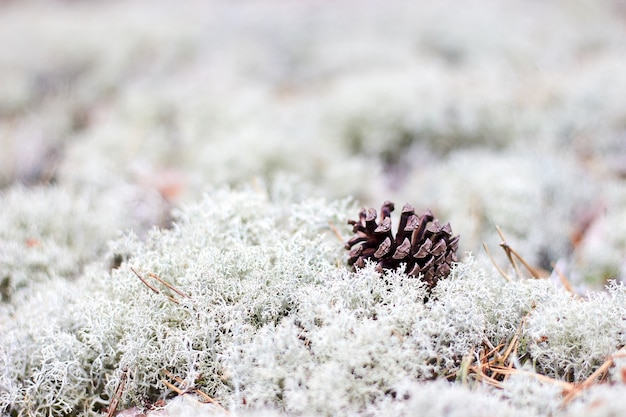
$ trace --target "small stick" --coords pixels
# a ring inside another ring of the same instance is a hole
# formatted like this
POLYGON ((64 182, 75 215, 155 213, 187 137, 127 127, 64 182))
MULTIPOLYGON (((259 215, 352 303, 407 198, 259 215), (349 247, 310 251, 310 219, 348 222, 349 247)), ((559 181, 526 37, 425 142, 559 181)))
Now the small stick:
POLYGON ((493 386, 497 388, 502 388, 502 385, 500 381, 497 381, 497 380, 482 373, 478 372, 476 373, 479 375, 479 379, 485 380, 488 384, 493 386))
POLYGON ((168 288, 175 292, 179 295, 186 298, 191 298, 190 296, 179 290, 172 285, 170 284, 153 273, 149 273, 148 275, 153 278, 155 279, 164 285, 168 288))
POLYGON ((570 402, 574 398, 578 395, 584 390, 593 384, 597 378, 602 376, 613 364, 613 358, 609 357, 601 366, 584 381, 575 387, 572 391, 567 394, 563 400, 563 403, 566 404, 570 402))
POLYGON ((500 228, 496 226, 497 231, 503 241, 500 245, 504 249, 507 256, 514 267, 518 276, 520 276, 520 272, 514 259, 513 256, 519 260, 530 273, 533 277, 537 279, 541 278, 540 274, 516 251, 512 247, 508 245, 500 228))
POLYGON ((488 337, 484 337, 483 340, 483 344, 484 344, 492 351, 496 349, 487 338, 488 337))
POLYGON ((166 294, 164 294, 159 290, 150 284, 132 267, 130 267, 131 271, 149 288, 154 292, 157 294, 159 294, 163 295, 171 301, 175 303, 180 305, 180 304, 177 300, 170 296, 166 294))
POLYGON ((157 294, 160 294, 160 291, 156 288, 154 287, 145 280, 133 267, 130 267, 131 271, 149 288, 154 292, 157 294))
POLYGON ((617 358, 619 358, 626 357, 626 350, 622 349, 620 349, 615 353, 610 356, 614 359, 617 358))
MULTIPOLYGON (((223 410, 225 409, 214 399, 204 392, 197 388, 192 388, 191 391, 194 392, 200 396, 207 402, 215 405, 219 407, 223 410)), ((174 380, 179 383, 184 389, 186 384, 183 379, 173 374, 166 369, 162 369, 162 373, 168 377, 174 380)), ((179 395, 183 394, 187 391, 179 389, 172 384, 163 379, 160 380, 170 389, 174 391, 179 395)))
POLYGON ((511 254, 513 250, 512 249, 508 244, 499 226, 496 226, 496 229, 502 241, 500 245, 503 249, 504 250, 507 257, 514 268, 518 277, 522 277, 521 276, 518 266, 511 254))
POLYGON ((514 374, 530 376, 535 378, 543 382, 553 383, 562 387, 565 392, 569 392, 569 391, 574 389, 576 387, 572 384, 564 381, 557 380, 541 374, 534 372, 526 371, 513 368, 506 367, 494 366, 494 370, 501 374, 508 375, 514 374))
POLYGON ((196 388, 195 387, 194 392, 195 392, 203 398, 206 402, 211 403, 223 409, 223 407, 214 399, 207 394, 200 390, 196 388))
POLYGON ((404 338, 401 333, 397 330, 396 329, 392 329, 391 331, 391 335, 397 337, 402 344, 404 342, 404 338))
POLYGON ((171 379, 175 380, 177 382, 183 386, 183 388, 184 388, 186 384, 184 380, 181 378, 173 374, 169 371, 166 369, 162 369, 162 373, 171 379))
POLYGON ((185 392, 184 391, 174 385, 162 378, 161 381, 166 387, 175 392, 179 395, 181 395, 185 392))
POLYGON ((504 347, 506 345, 502 344, 497 345, 499 346, 493 348, 486 353, 486 356, 489 357, 493 355, 495 355, 499 361, 501 359, 501 355, 499 354, 498 350, 504 347))
POLYGON ((609 356, 609 358, 593 373, 584 381, 579 385, 582 387, 586 387, 593 384, 594 380, 602 374, 606 372, 613 364, 614 358, 618 357, 622 357, 624 353, 623 351, 617 351, 617 352, 609 356))
POLYGON ((522 333, 523 329, 529 313, 527 313, 521 320, 516 332, 504 354, 502 358, 502 363, 507 360, 508 360, 512 352, 517 350, 519 343, 519 338, 522 333))
POLYGON ((520 260, 520 261, 531 274, 533 278, 540 279, 541 277, 534 267, 532 267, 529 263, 525 261, 525 259, 512 248, 510 248, 511 253, 520 260))
POLYGON ((513 351, 517 348, 519 340, 518 334, 515 334, 511 341, 511 342, 504 353, 502 360, 503 362, 507 360, 513 351))
POLYGON ((112 417, 115 413, 119 404, 120 399, 124 389, 127 376, 128 372, 128 368, 124 368, 120 377, 120 380, 114 394, 113 398, 110 403, 108 408, 107 417, 112 417))

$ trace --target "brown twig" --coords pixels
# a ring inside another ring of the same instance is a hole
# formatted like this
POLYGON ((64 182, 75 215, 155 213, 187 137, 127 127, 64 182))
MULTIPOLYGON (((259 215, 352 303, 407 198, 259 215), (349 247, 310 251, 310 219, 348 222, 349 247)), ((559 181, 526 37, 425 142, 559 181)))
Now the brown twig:
POLYGON ((540 280, 541 276, 534 267, 529 264, 523 257, 512 248, 509 248, 511 252, 524 266, 530 273, 533 277, 540 280))
POLYGON ((496 229, 502 241, 500 245, 503 249, 509 261, 513 266, 515 271, 518 278, 522 276, 521 275, 518 267, 516 262, 512 255, 512 249, 508 244, 499 226, 496 226, 496 229))
POLYGON ((155 293, 160 295, 160 291, 156 288, 154 287, 145 280, 133 267, 130 267, 131 271, 149 288, 155 293))
POLYGON ((458 370, 447 376, 449 378, 454 377, 466 381, 469 375, 473 375, 477 381, 481 381, 493 386, 501 388, 502 384, 515 369, 512 357, 519 347, 519 342, 522 330, 527 316, 524 316, 521 321, 515 334, 508 341, 504 339, 495 346, 485 337, 482 342, 480 349, 476 355, 476 350, 472 349, 468 355, 463 357, 462 362, 458 370), (474 356, 478 360, 474 363, 474 356))
POLYGON ((552 378, 542 374, 537 373, 537 372, 521 370, 514 368, 495 366, 494 369, 499 373, 505 375, 512 375, 514 374, 527 376, 532 377, 543 382, 555 384, 561 386, 564 392, 568 392, 575 388, 574 384, 552 378))
POLYGON ((507 243, 502 232, 498 226, 496 226, 498 233, 502 239, 502 243, 500 244, 504 250, 519 276, 519 270, 515 262, 513 257, 517 258, 524 266, 530 273, 534 278, 541 278, 540 274, 537 272, 536 268, 532 266, 517 252, 507 243))
MULTIPOLYGON (((519 334, 515 334, 512 339, 509 345, 505 351, 501 359, 502 363, 507 362, 505 361, 509 360, 511 354, 516 351, 519 344, 519 334)), ((509 363, 511 363, 510 360, 509 363)))
POLYGON ((391 331, 391 335, 396 337, 402 343, 404 342, 404 338, 401 333, 397 330, 396 329, 392 329, 391 331))
POLYGON ((184 390, 182 390, 169 382, 166 380, 162 378, 161 377, 161 382, 169 389, 175 392, 179 395, 181 395, 185 393, 184 390))
POLYGON ((563 405, 566 405, 582 392, 597 383, 601 382, 607 378, 609 369, 614 365, 614 359, 626 356, 626 349, 623 348, 614 353, 586 379, 582 383, 576 384, 558 380, 535 372, 521 370, 514 368, 511 356, 518 349, 520 337, 527 315, 522 320, 515 335, 511 339, 501 355, 499 350, 505 347, 505 343, 500 343, 495 349, 488 339, 483 339, 483 349, 480 355, 480 363, 478 367, 474 366, 469 368, 477 375, 479 380, 483 380, 491 385, 498 387, 499 382, 506 379, 513 374, 530 376, 544 382, 558 385, 562 388, 563 398, 563 405))
MULTIPOLYGON (((131 271, 150 289, 155 293, 165 296, 168 300, 176 304, 180 305, 180 302, 171 296, 164 293, 152 285, 132 267, 130 267, 131 271)), ((161 279, 154 274, 149 274, 152 278, 156 279, 180 295, 185 297, 190 298, 189 296, 171 286, 161 279)))
POLYGON ((162 369, 161 372, 166 376, 171 379, 175 381, 185 388, 186 382, 181 378, 173 374, 169 371, 166 369, 162 369))
POLYGON ((522 375, 531 377, 543 382, 557 385, 562 388, 563 398, 563 405, 566 405, 588 388, 607 379, 609 369, 614 365, 614 359, 620 357, 626 356, 626 351, 620 350, 612 355, 586 379, 582 382, 578 384, 562 381, 536 372, 521 370, 514 368, 509 363, 509 366, 501 365, 492 365, 489 363, 484 364, 483 368, 479 370, 475 367, 469 367, 481 378, 495 386, 492 382, 499 382, 499 376, 522 375), (491 376, 486 376, 486 371, 490 372, 491 376))
POLYGON ((581 383, 574 386, 565 396, 563 400, 563 404, 565 405, 572 401, 576 397, 586 389, 598 381, 601 381, 606 375, 611 366, 614 364, 613 356, 610 356, 599 368, 586 379, 581 383))
POLYGON ((226 411, 217 401, 199 389, 195 387, 187 388, 186 383, 183 379, 173 374, 169 371, 165 369, 162 369, 162 373, 167 377, 173 380, 179 384, 183 388, 179 388, 162 378, 161 381, 170 389, 175 392, 179 395, 182 395, 188 392, 192 392, 203 398, 206 403, 210 403, 218 407, 224 411, 226 411))
POLYGON ((180 290, 176 288, 153 273, 149 273, 148 275, 164 285, 168 288, 176 293, 182 297, 190 299, 191 297, 180 290))
POLYGON ((124 368, 120 377, 120 380, 108 408, 107 417, 112 417, 115 413, 119 404, 119 402, 123 393, 128 373, 128 369, 124 368))
MULTIPOLYGON (((509 261, 515 270, 517 276, 521 278, 521 273, 517 264, 516 259, 520 261, 525 268, 529 271, 533 278, 541 278, 541 275, 537 271, 537 269, 532 266, 516 251, 507 243, 503 233, 500 228, 496 226, 497 231, 502 240, 500 244, 506 255, 509 261)), ((485 250, 491 261, 501 275, 509 282, 511 281, 507 274, 498 266, 485 243, 483 241, 483 247, 485 250)))

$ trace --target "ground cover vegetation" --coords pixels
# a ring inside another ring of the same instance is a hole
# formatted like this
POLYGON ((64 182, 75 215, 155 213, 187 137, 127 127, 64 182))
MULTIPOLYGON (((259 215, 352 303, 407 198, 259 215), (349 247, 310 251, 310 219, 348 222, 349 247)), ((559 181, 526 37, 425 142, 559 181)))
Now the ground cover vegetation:
POLYGON ((121 0, 92 2, 32 1, 0 3, 0 410, 2 416, 223 415, 268 416, 538 416, 621 415, 626 376, 626 266, 625 23, 625 8, 621 1, 513 2, 504 7, 492 0, 473 0, 463 8, 452 2, 340 2, 330 8, 318 2, 189 2, 179 7, 164 1, 121 0))

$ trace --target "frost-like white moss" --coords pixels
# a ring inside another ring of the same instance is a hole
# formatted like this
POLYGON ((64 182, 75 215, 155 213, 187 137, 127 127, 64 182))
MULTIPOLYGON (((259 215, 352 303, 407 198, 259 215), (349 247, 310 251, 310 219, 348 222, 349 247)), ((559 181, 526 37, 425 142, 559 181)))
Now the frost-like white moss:
POLYGON ((540 414, 555 404, 547 400, 521 406, 514 394, 538 388, 529 381, 526 389, 507 384, 501 393, 475 383, 471 392, 456 386, 431 385, 433 380, 454 379, 463 359, 487 340, 494 345, 519 336, 519 361, 558 378, 584 379, 596 369, 601 358, 623 346, 623 286, 614 285, 607 295, 594 295, 588 300, 575 299, 545 281, 520 280, 509 283, 469 256, 429 294, 420 280, 392 271, 380 276, 371 266, 353 274, 343 263, 344 248, 329 227, 329 222, 346 231, 339 223, 356 209, 347 201, 329 203, 319 199, 296 197, 286 189, 270 187, 271 191, 211 189, 202 200, 181 209, 172 230, 153 231, 143 243, 130 236, 111 245, 112 253, 124 252, 128 261, 111 274, 95 263, 76 281, 50 280, 21 304, 1 311, 5 318, 0 328, 4 343, 0 356, 3 371, 1 405, 4 412, 61 415, 92 415, 110 400, 123 374, 128 375, 120 406, 138 406, 168 395, 168 389, 160 382, 166 370, 208 393, 234 413, 269 408, 288 415, 353 416, 398 411, 400 416, 427 409, 435 415, 464 409, 453 402, 455 392, 467 399, 468 413, 481 414, 469 404, 472 396, 489 409, 505 404, 505 412, 517 415, 510 404, 519 404, 523 411, 540 414), (151 278, 153 272, 190 298, 174 293, 151 278), (157 295, 141 282, 130 267, 160 290, 157 295), (422 393, 440 390, 447 393, 438 398, 422 393), (424 388, 403 389, 407 382, 424 388))
MULTIPOLYGON (((384 198, 430 208, 462 235, 463 248, 478 253, 483 239, 494 249, 498 242, 493 226, 500 225, 512 245, 529 260, 546 266, 558 259, 569 268, 571 281, 602 281, 624 275, 624 189, 622 182, 624 83, 623 24, 615 2, 511 2, 503 9, 490 0, 473 0, 461 10, 453 2, 362 4, 356 12, 352 2, 338 2, 331 10, 305 1, 296 4, 188 1, 185 7, 131 0, 66 7, 59 3, 12 3, 0 17, 0 154, 1 204, 0 229, 0 402, 3 414, 94 414, 108 403, 125 366, 129 376, 122 407, 153 400, 169 392, 159 381, 165 368, 213 395, 235 414, 301 414, 351 415, 480 414, 483 409, 501 415, 566 414, 555 391, 531 378, 511 378, 499 393, 468 380, 472 387, 429 381, 452 375, 466 355, 486 340, 495 345, 519 334, 518 361, 552 376, 580 382, 614 350, 623 346, 623 289, 616 285, 605 294, 577 301, 544 281, 518 280, 508 284, 479 258, 468 258, 428 298, 418 281, 392 272, 381 279, 369 268, 354 275, 342 265, 343 247, 329 230, 329 219, 339 228, 357 212, 346 204, 307 200, 312 188, 281 177, 280 172, 296 173, 328 197, 352 195, 376 207, 384 198), (166 205, 153 184, 168 170, 176 172, 183 207, 174 230, 145 236, 145 230, 162 221, 166 205), (148 279, 155 273, 191 295, 179 306, 147 289, 130 270, 130 265, 148 279), (257 176, 277 179, 268 192, 214 190, 200 197, 207 184, 237 184, 257 176), (569 239, 587 208, 606 206, 572 253, 569 239), (92 260, 126 259, 127 263, 111 274, 92 260), (53 188, 18 189, 10 185, 17 179, 26 183, 56 181, 53 188), (127 227, 134 230, 107 244, 127 227)), ((615 386, 583 395, 576 403, 584 412, 597 399, 607 413, 620 392, 623 375, 618 365, 610 371, 615 386)))
POLYGON ((3 301, 9 301, 14 292, 41 281, 58 277, 75 277, 86 262, 93 260, 95 255, 104 251, 103 242, 107 237, 113 237, 115 233, 115 225, 108 224, 102 219, 97 220, 92 217, 94 208, 88 198, 81 198, 63 189, 55 188, 40 188, 28 189, 17 187, 0 193, 3 209, 0 215, 0 244, 1 248, 0 277, 2 284, 3 301))
MULTIPOLYGON (((557 384, 547 382, 539 380, 534 376, 529 373, 525 374, 513 374, 508 380, 504 382, 501 397, 507 399, 508 405, 529 415, 545 416, 546 415, 558 415, 562 408, 562 388, 557 384)), ((531 372, 531 367, 526 367, 522 370, 526 372, 531 372)))
POLYGON ((589 214, 595 215, 587 233, 578 250, 573 270, 588 281, 603 282, 608 279, 618 279, 622 281, 626 280, 626 261, 624 255, 626 251, 626 212, 623 208, 626 201, 626 188, 623 182, 614 182, 607 185, 598 197, 601 203, 595 207, 595 214, 592 210, 589 214))
POLYGON ((455 152, 447 161, 424 171, 415 171, 406 187, 407 194, 414 194, 413 199, 427 205, 427 200, 433 200, 433 210, 440 212, 439 216, 448 218, 453 226, 464 238, 466 250, 478 250, 482 242, 487 242, 493 253, 500 259, 505 259, 497 249, 500 239, 496 231, 496 225, 501 228, 509 244, 532 263, 548 270, 557 259, 570 257, 572 250, 571 235, 578 225, 580 216, 593 208, 598 202, 597 190, 599 186, 581 171, 575 160, 562 154, 557 158, 550 155, 538 156, 519 149, 515 154, 481 150, 455 152))
POLYGON ((559 292, 538 305, 528 321, 528 335, 531 339, 530 351, 537 367, 542 373, 562 379, 580 382, 596 368, 606 361, 610 354, 626 344, 626 314, 625 291, 623 285, 612 284, 608 289, 608 293, 591 293, 586 300, 573 299, 571 295, 559 292))
POLYGON ((122 185, 97 192, 89 188, 77 190, 61 186, 43 186, 28 188, 15 186, 0 192, 0 199, 3 209, 0 213, 0 292, 3 302, 11 302, 16 292, 26 288, 31 288, 41 282, 59 277, 69 279, 77 277, 87 263, 104 258, 107 247, 107 241, 117 236, 121 230, 132 229, 141 234, 154 225, 163 221, 166 204, 156 191, 131 185, 122 185))
POLYGON ((16 320, 4 322, 2 332, 10 342, 5 352, 7 375, 23 374, 11 379, 11 401, 3 404, 21 410, 60 413, 91 406, 91 402, 100 402, 107 382, 109 396, 116 380, 106 381, 105 376, 121 366, 128 366, 132 374, 125 397, 137 400, 152 392, 163 368, 193 379, 195 367, 207 379, 202 385, 217 393, 222 393, 224 385, 220 380, 217 356, 239 328, 251 331, 267 323, 274 323, 294 309, 297 301, 289 291, 301 283, 318 279, 341 258, 342 253, 326 243, 321 232, 331 233, 328 221, 337 222, 336 214, 347 212, 340 205, 328 206, 319 201, 304 205, 281 203, 269 204, 267 194, 247 192, 232 193, 216 190, 210 198, 181 212, 179 222, 172 232, 152 233, 145 245, 138 246, 134 239, 123 239, 111 249, 131 257, 132 265, 144 274, 154 272, 189 294, 194 301, 184 301, 184 307, 178 307, 160 296, 154 297, 126 266, 110 276, 97 269, 86 272, 73 289, 68 284, 52 291, 58 280, 37 289, 50 294, 50 303, 44 303, 37 297, 31 296, 15 308, 16 320), (83 367, 75 371, 73 363, 84 359, 83 367), (44 319, 30 321, 35 313, 44 319))

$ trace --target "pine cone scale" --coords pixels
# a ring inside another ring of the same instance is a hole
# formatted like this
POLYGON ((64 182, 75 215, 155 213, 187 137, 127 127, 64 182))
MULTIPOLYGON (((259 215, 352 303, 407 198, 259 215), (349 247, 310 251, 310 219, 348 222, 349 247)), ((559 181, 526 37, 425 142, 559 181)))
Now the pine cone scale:
POLYGON ((457 261, 457 253, 459 236, 453 236, 451 225, 447 223, 442 226, 429 209, 420 216, 416 215, 413 207, 407 203, 403 206, 395 238, 392 231, 391 214, 394 210, 394 202, 384 201, 380 211, 380 221, 376 222, 377 214, 374 208, 362 209, 359 213, 359 220, 349 220, 348 224, 353 225, 353 231, 356 235, 345 244, 348 254, 348 263, 355 269, 363 268, 368 260, 375 261, 377 265, 376 269, 381 272, 387 269, 395 269, 403 265, 408 275, 419 277, 431 288, 441 279, 449 275, 453 263, 457 261))
POLYGON ((379 246, 374 255, 375 258, 380 259, 384 257, 390 251, 391 247, 391 241, 388 236, 379 246))
POLYGON ((409 255, 410 251, 410 242, 408 238, 405 238, 403 242, 397 247, 395 253, 394 251, 393 258, 396 259, 403 259, 409 255))

